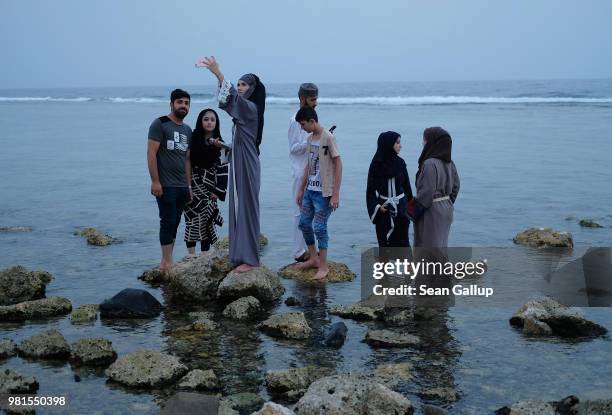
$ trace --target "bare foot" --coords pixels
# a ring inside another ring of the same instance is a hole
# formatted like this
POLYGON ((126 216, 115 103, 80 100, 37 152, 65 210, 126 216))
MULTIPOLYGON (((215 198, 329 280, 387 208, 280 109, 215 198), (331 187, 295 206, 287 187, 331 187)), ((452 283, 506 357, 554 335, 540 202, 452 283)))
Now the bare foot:
POLYGON ((311 268, 318 268, 319 264, 319 262, 318 258, 310 258, 306 261, 297 263, 293 265, 293 268, 297 270, 303 270, 311 268))
POLYGON ((323 268, 319 268, 317 272, 312 279, 313 280, 320 281, 325 280, 329 272, 329 268, 327 267, 323 268))
POLYGON ((159 267, 159 271, 163 273, 167 271, 171 268, 173 264, 172 262, 168 263, 164 262, 161 262, 159 267))
POLYGON ((238 273, 242 273, 247 272, 257 267, 247 264, 241 264, 232 271, 234 271, 238 273))
POLYGON ((298 257, 294 258, 295 262, 303 262, 307 261, 310 257, 309 253, 307 251, 303 253, 298 257))

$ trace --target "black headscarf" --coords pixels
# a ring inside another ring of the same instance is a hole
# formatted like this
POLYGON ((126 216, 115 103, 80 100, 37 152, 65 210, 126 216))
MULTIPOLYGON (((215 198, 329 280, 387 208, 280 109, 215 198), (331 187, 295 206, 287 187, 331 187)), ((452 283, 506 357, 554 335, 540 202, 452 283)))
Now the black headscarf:
POLYGON ((259 155, 259 147, 261 143, 264 124, 264 117, 266 93, 265 86, 255 74, 250 73, 242 76, 240 79, 249 85, 249 89, 245 93, 244 97, 256 105, 258 114, 258 128, 256 140, 257 151, 259 155))
POLYGON ((398 156, 397 152, 393 148, 397 140, 401 136, 396 132, 388 131, 380 134, 377 143, 377 150, 372 160, 373 171, 375 175, 385 177, 394 177, 400 172, 404 164, 403 160, 398 156))
POLYGON ((216 119, 216 125, 211 137, 221 139, 220 126, 220 121, 217 113, 212 109, 208 108, 201 111, 198 116, 195 129, 192 134, 191 148, 190 155, 190 160, 193 166, 195 166, 206 169, 214 166, 218 161, 221 153, 221 149, 208 143, 205 137, 205 131, 202 125, 202 119, 206 112, 210 112, 214 114, 216 119))
POLYGON ((417 172, 417 178, 422 168, 422 166, 425 160, 431 158, 436 158, 448 163, 452 161, 451 157, 452 143, 451 137, 447 131, 440 127, 430 127, 424 130, 423 136, 425 143, 424 147, 418 161, 419 165, 419 172, 417 172))

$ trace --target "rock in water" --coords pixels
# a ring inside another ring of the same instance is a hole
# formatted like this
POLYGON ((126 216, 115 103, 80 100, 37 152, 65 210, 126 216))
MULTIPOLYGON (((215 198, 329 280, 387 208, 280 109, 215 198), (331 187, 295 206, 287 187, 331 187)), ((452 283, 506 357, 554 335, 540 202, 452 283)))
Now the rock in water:
POLYGON ((300 368, 293 368, 282 370, 271 370, 266 373, 266 384, 268 392, 273 396, 278 397, 290 402, 296 402, 307 390, 311 383, 323 377, 331 374, 332 369, 323 367, 308 366, 300 368))
POLYGON ((304 313, 300 312, 292 312, 284 314, 272 316, 259 325, 259 329, 270 336, 275 337, 293 339, 307 339, 312 331, 305 318, 304 313))
POLYGON ((294 411, 300 415, 385 415, 389 414, 404 415, 412 414, 414 410, 411 403, 408 399, 373 380, 369 376, 361 374, 345 374, 331 376, 322 378, 311 384, 306 393, 295 406, 294 411))
POLYGON ((31 320, 63 315, 68 313, 72 310, 72 306, 70 300, 60 297, 50 297, 37 300, 27 301, 9 306, 0 306, 0 321, 20 321, 31 320))
POLYGON ((112 244, 115 240, 110 236, 101 232, 94 227, 88 227, 81 229, 78 233, 79 235, 85 237, 89 245, 100 246, 106 246, 112 244))
POLYGON ((232 395, 223 398, 222 402, 224 401, 228 403, 230 408, 236 411, 241 415, 247 415, 259 409, 264 404, 264 400, 257 394, 248 392, 239 393, 232 395))
POLYGON ((419 344, 420 340, 418 337, 410 334, 399 333, 388 330, 369 330, 365 339, 368 344, 375 347, 404 347, 419 344))
POLYGON ((176 357, 150 350, 143 350, 128 354, 115 362, 105 371, 106 375, 113 381, 117 382, 130 387, 158 387, 173 383, 187 373, 188 369, 176 357))
POLYGON ((31 358, 54 359, 59 359, 68 358, 71 352, 70 347, 61 333, 58 330, 52 329, 34 335, 27 339, 21 342, 18 348, 20 356, 30 357, 31 358))
POLYGON ((231 303, 224 309, 223 314, 225 317, 236 320, 247 320, 256 318, 258 314, 262 311, 261 303, 256 298, 252 296, 241 298, 231 303))
POLYGON ((559 232, 555 231, 550 228, 530 228, 521 232, 515 236, 513 240, 515 244, 520 244, 538 248, 551 247, 556 247, 569 248, 573 247, 573 240, 571 234, 567 232, 559 232))
POLYGON ((183 415, 202 415, 215 414, 222 415, 221 409, 219 407, 219 400, 216 396, 190 392, 178 392, 169 399, 161 405, 163 405, 159 415, 174 415, 178 414, 183 415))
POLYGON ((19 374, 12 369, 4 369, 0 371, 0 394, 33 394, 39 389, 39 385, 35 378, 30 376, 23 376, 19 374))
POLYGON ((17 346, 15 342, 13 340, 9 339, 4 339, 0 340, 0 359, 6 359, 13 356, 17 354, 17 346))
POLYGON ((324 340, 324 344, 329 347, 338 348, 342 347, 346 339, 347 334, 348 330, 347 326, 343 322, 339 322, 333 324, 330 328, 324 340))
POLYGON ((219 389, 219 382, 213 370, 205 370, 195 369, 190 372, 179 381, 178 388, 186 390, 200 391, 209 390, 214 390, 219 389))
POLYGON ((591 228, 603 228, 603 226, 597 223, 592 220, 588 219, 583 219, 579 221, 579 225, 582 227, 591 228))
POLYGON ((523 329, 523 334, 536 335, 548 335, 552 334, 557 336, 570 338, 589 337, 596 337, 601 336, 607 333, 607 329, 589 320, 582 316, 578 309, 568 307, 559 303, 555 300, 550 298, 544 298, 536 300, 530 300, 517 311, 510 319, 510 325, 523 329))
POLYGON ((52 279, 51 274, 43 271, 35 271, 31 272, 21 266, 16 266, 0 271, 0 307, 43 298, 45 295, 46 286, 52 279))
MULTIPOLYGON (((352 281, 356 278, 356 274, 351 271, 346 264, 330 261, 328 262, 329 272, 324 282, 330 283, 352 281)), ((289 264, 279 270, 279 275, 284 278, 297 280, 303 282, 310 282, 321 283, 321 281, 313 281, 313 278, 318 270, 316 269, 297 270, 293 268, 293 264, 289 264)))
POLYGON ((167 273, 167 278, 170 282, 168 288, 168 292, 172 301, 179 303, 189 302, 202 303, 208 303, 216 299, 219 284, 232 269, 232 265, 229 261, 229 255, 227 250, 210 250, 197 257, 193 258, 188 257, 174 265, 167 273))
POLYGON ((225 301, 232 301, 242 297, 252 296, 264 303, 269 303, 281 298, 284 292, 284 288, 281 284, 278 275, 264 266, 260 266, 250 271, 241 273, 231 272, 227 275, 219 285, 217 297, 225 301))
MULTIPOLYGON (((229 236, 228 238, 227 236, 222 239, 217 241, 214 245, 215 248, 220 249, 228 250, 229 248, 229 236)), ((260 244, 260 251, 262 251, 268 244, 268 239, 264 234, 260 234, 259 242, 260 244)))
POLYGON ((301 306, 302 304, 296 297, 292 296, 291 296, 287 298, 284 303, 288 306, 290 307, 295 306, 301 306))
POLYGON ((111 298, 104 301, 100 306, 100 316, 103 318, 152 318, 158 316, 161 312, 163 307, 159 301, 148 292, 144 290, 128 288, 123 290, 111 298))
POLYGON ((113 350, 111 341, 103 338, 83 338, 72 344, 72 351, 71 360, 75 365, 96 366, 106 366, 114 362, 117 358, 117 353, 113 350))
POLYGON ((352 319, 358 321, 369 321, 382 320, 384 315, 384 311, 383 307, 372 307, 356 303, 356 304, 341 306, 334 306, 329 310, 329 314, 333 315, 337 315, 343 318, 352 319))
POLYGON ((93 322, 97 319, 97 312, 99 309, 99 305, 95 304, 85 304, 87 305, 82 305, 72 312, 70 317, 71 319, 71 323, 74 324, 93 322))
POLYGON ((250 415, 295 415, 295 413, 289 409, 281 405, 277 404, 273 402, 268 402, 258 411, 250 415))
POLYGON ((1 227, 0 228, 0 233, 23 233, 32 232, 33 228, 28 226, 3 226, 1 227))

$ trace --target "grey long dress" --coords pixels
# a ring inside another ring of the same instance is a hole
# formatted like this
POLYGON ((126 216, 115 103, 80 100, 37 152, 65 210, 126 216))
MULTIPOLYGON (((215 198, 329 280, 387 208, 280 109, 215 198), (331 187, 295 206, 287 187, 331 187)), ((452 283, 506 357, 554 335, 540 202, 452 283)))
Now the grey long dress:
POLYGON ((450 229, 453 219, 454 203, 458 195, 460 184, 456 168, 453 162, 445 162, 436 158, 429 158, 423 162, 423 166, 416 182, 416 199, 426 209, 424 213, 414 226, 414 247, 447 247, 450 229), (448 195, 448 199, 437 201, 433 200, 448 195))
POLYGON ((236 89, 228 82, 224 80, 219 91, 219 107, 227 112, 233 119, 233 141, 231 154, 229 180, 229 259, 234 265, 246 264, 254 266, 259 266, 259 244, 260 226, 259 203, 260 179, 260 163, 256 146, 256 137, 258 126, 257 108, 254 103, 238 95, 236 89))

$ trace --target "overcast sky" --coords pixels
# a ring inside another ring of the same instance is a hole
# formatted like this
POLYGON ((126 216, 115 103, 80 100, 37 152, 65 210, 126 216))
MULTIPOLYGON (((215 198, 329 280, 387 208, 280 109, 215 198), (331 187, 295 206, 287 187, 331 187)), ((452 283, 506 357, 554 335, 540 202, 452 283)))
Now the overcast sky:
POLYGON ((517 0, 513 1, 470 0, 426 1, 397 0, 387 1, 337 0, 195 1, 63 0, 3 0, 2 4, 0 88, 29 87, 114 86, 194 84, 211 83, 209 75, 193 68, 197 56, 213 54, 218 58, 222 69, 233 79, 245 72, 259 73, 265 82, 299 82, 305 79, 315 79, 319 82, 350 81, 397 81, 604 78, 612 78, 612 1, 517 0))

